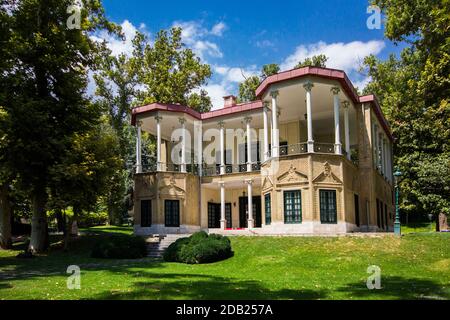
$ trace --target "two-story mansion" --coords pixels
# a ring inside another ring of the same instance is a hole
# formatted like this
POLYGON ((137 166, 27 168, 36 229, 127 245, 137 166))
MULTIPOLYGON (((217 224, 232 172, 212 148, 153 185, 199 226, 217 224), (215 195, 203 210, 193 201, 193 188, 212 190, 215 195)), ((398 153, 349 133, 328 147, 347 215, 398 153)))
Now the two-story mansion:
POLYGON ((132 109, 132 122, 137 128, 135 189, 134 196, 134 231, 142 235, 178 233, 189 233, 200 230, 223 233, 264 234, 334 234, 358 231, 390 231, 393 227, 393 193, 392 154, 393 136, 374 95, 359 96, 344 71, 314 67, 305 67, 279 73, 266 78, 255 91, 258 100, 238 105, 234 96, 224 97, 224 108, 200 114, 187 106, 156 103, 132 109), (151 161, 141 155, 141 140, 142 130, 156 136, 156 157, 151 161))

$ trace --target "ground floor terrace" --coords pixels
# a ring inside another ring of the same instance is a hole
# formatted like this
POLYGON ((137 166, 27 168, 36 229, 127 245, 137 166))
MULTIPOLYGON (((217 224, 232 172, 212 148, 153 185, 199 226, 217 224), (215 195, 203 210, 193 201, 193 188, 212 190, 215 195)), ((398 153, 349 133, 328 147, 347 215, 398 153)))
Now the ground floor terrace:
POLYGON ((363 174, 355 164, 342 155, 313 153, 281 157, 262 163, 259 170, 201 177, 190 173, 165 171, 135 174, 134 215, 134 229, 136 234, 144 235, 182 233, 191 233, 202 229, 213 233, 277 235, 288 234, 342 234, 360 231, 364 232, 393 231, 394 210, 390 185, 375 172, 370 176, 363 174))

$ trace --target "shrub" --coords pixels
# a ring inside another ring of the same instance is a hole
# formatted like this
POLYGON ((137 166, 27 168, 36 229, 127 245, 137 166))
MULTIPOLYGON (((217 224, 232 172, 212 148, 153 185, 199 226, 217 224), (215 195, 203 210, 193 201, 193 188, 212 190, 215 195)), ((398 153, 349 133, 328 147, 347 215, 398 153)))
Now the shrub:
POLYGON ((123 259, 132 259, 141 258, 147 255, 147 247, 145 239, 137 236, 121 235, 114 235, 103 239, 96 242, 92 251, 91 256, 95 258, 123 259))
POLYGON ((163 257, 165 261, 180 262, 191 264, 209 263, 226 259, 232 256, 231 243, 228 238, 220 235, 214 234, 208 235, 205 231, 195 233, 187 238, 180 238, 169 246, 166 250, 163 257))

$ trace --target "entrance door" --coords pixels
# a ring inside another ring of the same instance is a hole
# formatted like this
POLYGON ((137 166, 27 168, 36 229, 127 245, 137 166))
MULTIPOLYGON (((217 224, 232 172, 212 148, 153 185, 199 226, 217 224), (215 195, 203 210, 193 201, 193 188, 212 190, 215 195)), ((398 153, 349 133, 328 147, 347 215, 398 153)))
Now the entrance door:
MULTIPOLYGON (((214 203, 208 202, 208 228, 220 228, 221 204, 219 203, 214 203)), ((225 210, 226 228, 232 228, 232 220, 231 207, 231 203, 226 203, 225 206, 225 210)))
POLYGON ((355 215, 355 223, 358 228, 360 226, 359 211, 359 197, 356 193, 354 196, 355 215))
MULTIPOLYGON (((239 216, 240 228, 247 228, 248 226, 248 198, 246 197, 240 197, 239 200, 239 216)), ((253 198, 252 196, 253 212, 254 226, 259 228, 260 226, 261 228, 261 196, 254 196, 253 198)))

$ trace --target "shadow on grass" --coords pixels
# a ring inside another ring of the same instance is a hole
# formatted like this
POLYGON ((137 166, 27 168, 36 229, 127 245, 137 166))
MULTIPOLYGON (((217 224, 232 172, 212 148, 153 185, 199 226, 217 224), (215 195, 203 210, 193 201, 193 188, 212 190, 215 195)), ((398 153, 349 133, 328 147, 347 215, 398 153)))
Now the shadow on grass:
POLYGON ((129 234, 131 235, 133 231, 133 228, 129 226, 100 226, 102 227, 81 228, 80 231, 81 233, 86 234, 129 234))
POLYGON ((347 284, 343 287, 337 289, 337 291, 346 293, 350 296, 360 299, 382 298, 383 299, 398 299, 405 300, 428 299, 437 300, 446 299, 450 299, 450 287, 438 283, 434 281, 423 279, 399 277, 400 276, 382 276, 381 281, 381 289, 377 289, 369 290, 365 283, 360 282, 347 284))
POLYGON ((288 300, 307 300, 326 299, 327 295, 327 290, 311 290, 307 289, 303 290, 289 289, 273 290, 261 285, 260 281, 250 280, 241 280, 216 276, 193 274, 159 274, 148 272, 145 275, 149 280, 136 282, 131 292, 122 293, 106 291, 91 298, 96 299, 160 299, 164 300, 173 299, 188 299, 195 300, 199 299, 218 300, 224 299, 229 300, 240 300, 244 299, 249 300, 281 299, 288 300))

